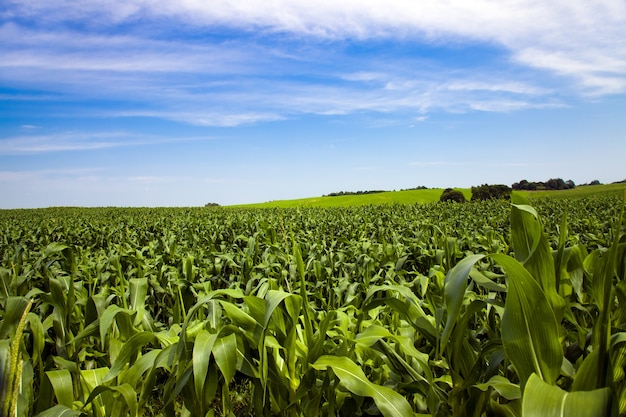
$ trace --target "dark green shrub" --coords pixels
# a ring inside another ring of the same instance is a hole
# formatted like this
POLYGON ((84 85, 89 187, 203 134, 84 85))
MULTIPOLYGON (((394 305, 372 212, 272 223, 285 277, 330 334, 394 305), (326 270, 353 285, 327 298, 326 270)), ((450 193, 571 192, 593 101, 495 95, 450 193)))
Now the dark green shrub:
POLYGON ((465 197, 461 191, 448 188, 443 191, 441 196, 440 197, 439 201, 443 202, 446 201, 458 202, 462 203, 467 201, 465 197))
POLYGON ((478 201, 494 199, 501 199, 510 200, 511 188, 505 185, 500 184, 492 185, 484 184, 477 187, 471 187, 472 194, 471 201, 478 201))

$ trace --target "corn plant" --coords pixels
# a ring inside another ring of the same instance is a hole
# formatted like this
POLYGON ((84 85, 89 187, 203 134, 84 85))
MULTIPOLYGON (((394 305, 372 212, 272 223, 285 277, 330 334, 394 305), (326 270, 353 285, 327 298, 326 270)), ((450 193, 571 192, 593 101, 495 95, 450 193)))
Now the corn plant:
POLYGON ((626 236, 620 216, 624 201, 613 198, 581 200, 537 201, 533 208, 524 201, 492 201, 460 205, 380 206, 322 209, 89 209, 67 208, 0 212, 0 351, 2 410, 7 415, 72 416, 233 416, 252 415, 316 416, 329 415, 439 416, 626 415, 626 236))

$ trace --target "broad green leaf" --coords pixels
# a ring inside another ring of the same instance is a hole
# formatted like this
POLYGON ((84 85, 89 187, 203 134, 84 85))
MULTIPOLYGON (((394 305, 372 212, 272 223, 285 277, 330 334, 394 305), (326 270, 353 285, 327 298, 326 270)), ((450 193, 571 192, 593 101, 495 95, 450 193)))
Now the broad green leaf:
POLYGON ((58 404, 71 408, 74 401, 74 395, 72 378, 70 373, 71 372, 65 369, 48 371, 47 370, 46 375, 53 389, 58 402, 58 404))
POLYGON ((144 346, 149 343, 158 344, 159 340, 155 334, 151 332, 143 332, 133 335, 128 341, 124 343, 113 365, 104 379, 104 383, 110 381, 117 377, 126 365, 133 361, 133 360, 141 351, 144 346))
POLYGON ((555 266, 552 250, 544 233, 542 224, 535 209, 526 205, 512 205, 511 212, 511 239, 516 258, 540 285, 552 307, 555 316, 558 322, 561 320, 565 306, 565 301, 558 293, 558 283, 556 279, 555 266))
POLYGON ((54 254, 64 251, 64 250, 69 248, 69 246, 62 244, 58 242, 52 242, 43 250, 44 257, 47 257, 54 254))
POLYGON ((372 397, 378 408, 385 417, 408 417, 413 415, 412 409, 408 402, 403 396, 389 388, 375 384, 369 381, 365 375, 362 369, 347 357, 327 356, 322 356, 312 365, 315 369, 322 370, 330 367, 346 388, 353 393, 359 396, 372 397))
POLYGON ((502 341, 507 358, 511 361, 518 374, 522 388, 531 374, 536 373, 548 383, 554 384, 559 375, 563 359, 563 353, 559 338, 559 328, 552 309, 544 293, 539 285, 521 264, 509 256, 502 254, 495 254, 490 256, 506 271, 508 278, 508 291, 502 321, 502 341))
MULTIPOLYGON (((428 366, 429 355, 420 351, 415 348, 412 338, 393 335, 387 328, 377 325, 370 325, 362 332, 357 335, 354 341, 359 345, 370 347, 374 345, 382 339, 386 338, 396 342, 396 344, 403 353, 407 356, 416 359, 427 377, 426 379, 432 379, 432 375, 428 366)), ((414 379, 421 380, 425 378, 420 375, 414 379)))
POLYGON ((102 381, 109 369, 102 367, 104 368, 99 368, 84 370, 80 370, 81 381, 83 384, 86 390, 90 391, 102 383, 102 381))
MULTIPOLYGON (((109 370, 108 368, 95 368, 97 369, 80 370, 80 376, 82 391, 85 395, 92 392, 97 386, 101 385, 103 379, 109 370)), ((112 395, 104 396, 104 395, 99 398, 92 401, 91 406, 92 408, 96 408, 98 410, 93 410, 93 415, 106 415, 106 409, 105 405, 112 401, 112 395)))
POLYGON ((600 359, 599 350, 595 349, 588 355, 584 359, 577 371, 574 378, 574 381, 571 388, 572 391, 590 391, 597 388, 600 371, 600 365, 599 361, 600 359))
MULTIPOLYGON (((592 281, 592 293, 596 301, 599 310, 599 314, 593 326, 592 341, 593 346, 598 352, 598 358, 597 362, 598 370, 598 376, 596 384, 596 388, 600 388, 612 385, 612 372, 609 355, 611 332, 611 311, 614 301, 614 278, 617 270, 620 235, 619 233, 614 233, 614 238, 611 246, 606 253, 595 262, 592 281)), ((622 206, 622 213, 618 225, 623 224, 624 211, 622 206)))
POLYGON ((506 292, 506 286, 493 281, 493 280, 488 277, 482 272, 476 269, 472 269, 469 274, 471 279, 477 284, 482 287, 490 291, 497 292, 506 292))
POLYGON ((262 329, 260 325, 254 318, 249 315, 238 306, 226 301, 220 302, 222 308, 233 324, 249 332, 254 333, 255 329, 262 329))
POLYGON ((468 275, 473 268, 476 262, 484 258, 484 255, 472 255, 465 258, 455 265, 447 274, 444 289, 444 296, 447 313, 447 317, 445 326, 441 334, 440 341, 440 351, 444 351, 453 328, 459 318, 459 313, 463 300, 467 286, 468 275))
POLYGON ((276 307, 286 298, 290 296, 291 294, 283 291, 269 290, 265 297, 266 305, 265 313, 263 322, 263 326, 266 328, 276 307))
POLYGON ((550 417, 604 417, 611 415, 611 393, 610 389, 606 388, 589 391, 567 392, 558 387, 545 382, 534 373, 529 379, 524 392, 522 404, 522 412, 523 416, 550 417))
POLYGON ((314 344, 313 319, 314 315, 309 304, 305 274, 305 267, 300 248, 295 239, 292 232, 293 252, 298 272, 300 287, 300 295, 302 299, 303 309, 305 336, 306 343, 314 344))
MULTIPOLYGON (((134 321, 134 326, 139 326, 143 319, 146 313, 145 305, 148 287, 148 282, 147 278, 134 278, 129 280, 130 300, 130 309, 138 312, 134 321)), ((145 330, 149 330, 147 327, 145 330)))
POLYGON ((5 308, 2 314, 3 321, 0 324, 0 339, 3 339, 9 336, 16 328, 29 302, 25 297, 19 297, 11 296, 5 300, 5 308))
POLYGON ((128 384, 125 383, 117 386, 109 386, 101 385, 97 387, 91 393, 85 404, 86 405, 94 401, 94 399, 103 393, 108 392, 116 393, 120 395, 126 405, 126 409, 122 408, 120 409, 116 408, 116 404, 113 404, 113 412, 111 412, 111 417, 126 416, 128 411, 131 417, 137 416, 137 395, 134 389, 128 384))
POLYGON ((85 414, 79 410, 74 410, 62 404, 58 404, 36 415, 36 417, 80 417, 85 414))
POLYGON ((227 385, 232 380, 237 370, 237 339, 235 333, 231 333, 230 335, 218 338, 213 347, 213 353, 216 362, 220 370, 224 376, 225 382, 227 385))
POLYGON ((388 331, 388 329, 378 325, 372 325, 367 327, 364 331, 358 334, 355 340, 358 343, 368 347, 372 346, 382 338, 390 338, 394 336, 388 331))
POLYGON ((390 307, 405 316, 408 322, 431 340, 433 344, 436 343, 436 323, 434 317, 426 313, 421 306, 422 302, 417 298, 410 288, 399 285, 385 285, 381 286, 373 286, 369 291, 362 308, 364 312, 381 305, 390 307), (380 293, 387 294, 386 296, 379 298, 374 297, 380 293), (396 293, 402 296, 402 298, 392 295, 389 293, 396 293))
POLYGON ((492 377, 485 383, 480 384, 476 384, 475 387, 484 391, 491 387, 497 391, 501 396, 510 401, 522 398, 520 387, 519 385, 511 383, 508 379, 502 376, 497 375, 492 377))
POLYGON ((100 329, 100 338, 101 348, 104 349, 106 343, 107 333, 113 324, 114 321, 118 315, 123 316, 126 321, 130 323, 130 317, 137 313, 136 312, 125 309, 116 305, 111 305, 106 308, 101 317, 99 325, 100 329))
POLYGON ((197 335, 194 342, 192 359, 194 380, 194 387, 197 397, 201 398, 209 367, 210 358, 213 347, 218 335, 216 334, 211 334, 206 330, 202 329, 197 335))
POLYGON ((155 364, 156 359, 162 351, 161 349, 152 349, 144 354, 134 362, 124 374, 124 381, 130 385, 134 387, 140 386, 140 382, 142 384, 145 373, 149 371, 155 364))

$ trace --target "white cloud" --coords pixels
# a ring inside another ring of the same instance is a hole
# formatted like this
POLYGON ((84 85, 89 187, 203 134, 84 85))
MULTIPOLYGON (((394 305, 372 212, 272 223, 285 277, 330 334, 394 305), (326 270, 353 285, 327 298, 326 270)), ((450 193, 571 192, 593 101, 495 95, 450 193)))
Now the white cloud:
POLYGON ((130 143, 124 140, 126 135, 117 132, 107 133, 80 133, 70 132, 66 133, 45 135, 36 135, 12 137, 0 139, 0 154, 37 153, 47 152, 100 149, 123 146, 127 146, 130 143))
POLYGON ((119 117, 149 117, 165 119, 182 122, 198 126, 209 126, 230 127, 261 122, 266 122, 282 120, 286 117, 277 114, 268 112, 233 112, 212 110, 204 111, 195 109, 191 109, 187 111, 172 110, 174 111, 157 111, 135 110, 116 112, 112 112, 109 114, 119 117))
POLYGON ((205 140, 211 140, 211 137, 181 137, 171 138, 124 132, 66 132, 35 135, 28 135, 0 138, 0 155, 15 154, 30 154, 69 151, 85 151, 132 146, 141 146, 166 143, 205 140))
POLYGON ((20 184, 33 182, 52 183, 56 183, 59 178, 71 179, 75 181, 86 181, 101 177, 101 173, 105 171, 104 168, 74 168, 70 169, 44 169, 40 170, 0 171, 0 182, 15 184, 20 184))
POLYGON ((7 68, 19 68, 28 67, 58 70, 166 73, 176 72, 185 73, 238 73, 246 69, 246 60, 250 57, 231 44, 225 46, 188 42, 156 40, 144 37, 115 35, 92 34, 67 30, 32 30, 10 23, 0 26, 0 38, 4 39, 3 54, 0 67, 7 68))
MULTIPOLYGON (((313 2, 290 0, 205 1, 85 0, 78 3, 67 0, 10 0, 0 18, 8 22, 0 27, 0 79, 18 85, 89 99, 130 98, 137 106, 130 104, 116 114, 160 117, 202 126, 228 126, 285 119, 297 114, 343 115, 356 112, 408 112, 411 116, 435 110, 462 112, 474 110, 503 111, 561 106, 563 97, 574 95, 595 96, 626 93, 626 44, 623 33, 626 26, 626 2, 608 0, 572 1, 504 0, 420 0, 321 0, 313 2), (416 57, 391 62, 370 60, 365 56, 353 56, 342 50, 342 39, 368 40, 378 38, 418 44, 450 45, 462 50, 475 44, 494 46, 507 54, 496 71, 490 63, 480 68, 448 68, 446 62, 426 61, 416 57), (161 25, 191 30, 198 38, 164 37, 154 22, 161 25), (217 32, 220 27, 239 36, 203 38, 204 31, 217 32), (91 28, 89 32, 61 29, 67 21, 91 28), (17 17, 35 22, 30 29, 10 22, 17 17), (118 23, 126 24, 125 34, 111 34, 118 23)), ((25 94, 2 94, 10 100, 36 98, 25 94)), ((55 98, 48 94, 38 99, 55 98)))

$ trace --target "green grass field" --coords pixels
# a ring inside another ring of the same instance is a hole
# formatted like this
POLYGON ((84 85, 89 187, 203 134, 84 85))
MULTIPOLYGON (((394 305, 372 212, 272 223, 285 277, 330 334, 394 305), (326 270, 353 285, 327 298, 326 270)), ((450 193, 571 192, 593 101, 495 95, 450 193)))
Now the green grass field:
MULTIPOLYGON (((324 196, 290 200, 278 200, 262 203, 239 205, 229 207, 272 208, 317 207, 344 207, 383 204, 402 204, 429 203, 438 201, 444 189, 438 188, 434 189, 395 191, 371 194, 349 195, 328 197, 324 196)), ((529 199, 550 198, 585 197, 616 195, 623 195, 626 191, 626 183, 619 183, 615 184, 586 186, 580 186, 570 190, 554 191, 515 191, 529 199)), ((467 188, 458 188, 469 201, 471 197, 471 190, 467 188)))
MULTIPOLYGON (((403 204, 426 203, 438 201, 443 189, 425 189, 421 190, 394 191, 371 194, 315 197, 291 200, 277 200, 264 203, 253 204, 236 206, 236 207, 267 208, 318 207, 341 207, 358 206, 378 204, 403 204)), ((469 199, 471 196, 471 189, 458 189, 469 199)))
POLYGON ((566 198, 589 197, 600 196, 623 195, 626 191, 626 183, 617 183, 613 184, 600 185, 586 186, 579 186, 573 189, 568 190, 548 191, 539 191, 525 192, 528 198, 532 199, 541 198, 566 198))

